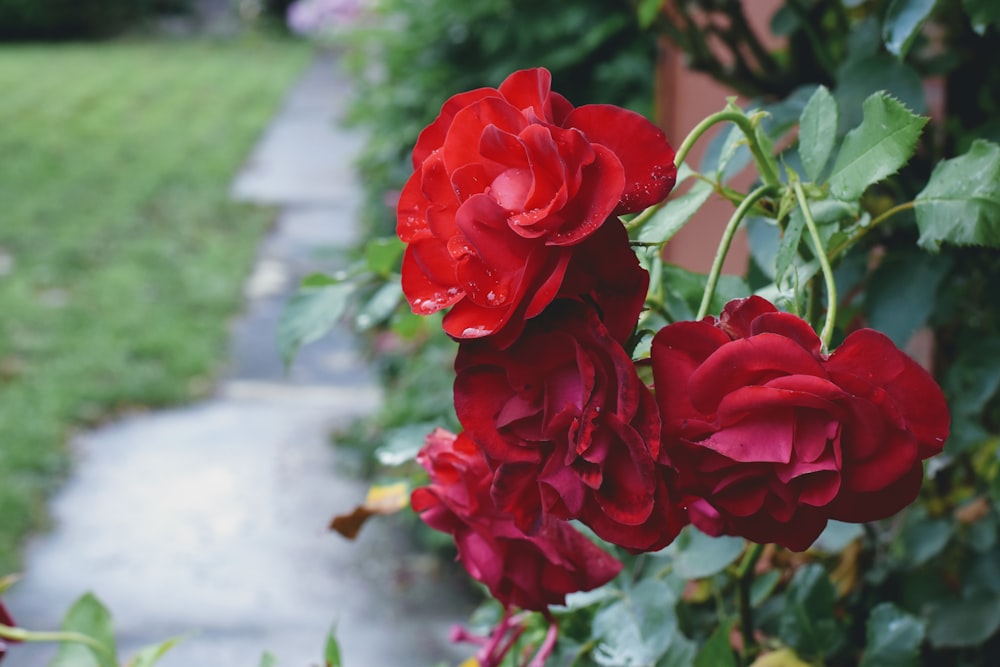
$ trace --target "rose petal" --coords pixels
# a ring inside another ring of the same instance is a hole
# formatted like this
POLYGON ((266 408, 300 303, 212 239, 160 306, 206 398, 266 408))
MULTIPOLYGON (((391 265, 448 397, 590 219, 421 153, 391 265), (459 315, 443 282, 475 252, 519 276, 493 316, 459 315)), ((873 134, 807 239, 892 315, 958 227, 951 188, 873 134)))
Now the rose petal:
POLYGON ((614 153, 622 165, 625 183, 622 190, 620 202, 614 211, 616 215, 638 212, 661 201, 667 197, 675 184, 677 171, 674 162, 675 154, 664 133, 643 116, 634 112, 610 105, 595 104, 578 107, 565 119, 565 126, 580 129, 591 142, 604 146, 614 153))

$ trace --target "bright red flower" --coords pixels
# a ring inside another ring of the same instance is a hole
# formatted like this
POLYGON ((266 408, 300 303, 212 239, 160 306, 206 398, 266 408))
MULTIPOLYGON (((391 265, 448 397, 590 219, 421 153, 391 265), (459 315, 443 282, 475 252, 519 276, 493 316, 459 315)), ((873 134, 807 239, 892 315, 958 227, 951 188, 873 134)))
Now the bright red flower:
POLYGON ((753 297, 729 302, 719 319, 675 323, 662 329, 653 340, 652 359, 657 400, 663 421, 663 458, 676 470, 682 491, 690 494, 691 521, 710 534, 735 534, 759 543, 774 542, 798 551, 809 547, 831 518, 856 523, 889 517, 915 499, 922 480, 922 460, 941 451, 951 422, 942 392, 930 375, 882 334, 867 328, 853 332, 830 356, 822 353, 820 339, 804 320, 780 311, 764 299, 753 297))
POLYGON ((479 338, 537 315, 558 295, 574 247, 595 233, 612 215, 639 211, 666 198, 675 183, 674 152, 661 131, 641 115, 610 105, 590 105, 574 108, 566 99, 550 90, 551 76, 545 68, 514 72, 497 89, 483 88, 457 95, 446 101, 438 118, 421 133, 413 153, 414 173, 403 188, 397 208, 397 234, 408 245, 403 262, 402 288, 415 313, 427 314, 452 306, 444 322, 445 331, 457 338, 479 338))
POLYGON ((490 496, 492 474, 480 451, 469 438, 438 429, 429 436, 417 459, 430 475, 431 485, 414 490, 411 497, 412 507, 430 527, 453 535, 456 543, 459 559, 470 574, 488 587, 493 596, 505 606, 540 611, 554 604, 564 604, 567 593, 594 589, 613 579, 621 569, 622 564, 565 522, 546 519, 531 536, 519 529, 508 514, 495 507, 490 496))
POLYGON ((456 362, 455 408, 467 434, 482 448, 494 473, 492 497, 499 508, 510 513, 519 527, 529 533, 546 517, 580 520, 605 540, 634 551, 656 550, 670 543, 684 523, 683 512, 671 500, 665 479, 658 473, 656 462, 659 448, 659 418, 653 397, 638 375, 630 357, 602 323, 595 309, 582 302, 560 300, 531 322, 513 345, 501 350, 490 340, 462 342, 456 362))

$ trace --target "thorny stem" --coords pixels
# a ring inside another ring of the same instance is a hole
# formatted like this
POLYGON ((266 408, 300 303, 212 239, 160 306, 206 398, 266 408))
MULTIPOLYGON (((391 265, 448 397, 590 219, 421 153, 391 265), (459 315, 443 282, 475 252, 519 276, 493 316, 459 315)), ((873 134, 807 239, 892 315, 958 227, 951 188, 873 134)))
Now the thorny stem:
POLYGON ((706 316, 717 285, 724 261, 739 224, 757 201, 764 197, 774 193, 778 190, 777 186, 767 185, 762 185, 747 195, 733 214, 724 231, 712 266, 707 278, 705 290, 695 320, 701 320, 706 316))
POLYGON ((800 182, 796 181, 793 186, 798 203, 802 211, 805 222, 814 246, 814 251, 822 269, 827 291, 827 311, 820 337, 825 352, 830 342, 836 321, 837 309, 837 295, 834 275, 817 228, 816 224, 809 207, 807 198, 800 182))
POLYGON ((739 565, 737 571, 738 599, 741 633, 743 640, 743 653, 745 658, 750 647, 754 642, 753 629, 754 625, 751 604, 751 587, 754 577, 754 569, 764 549, 764 544, 754 543, 749 547, 739 565))

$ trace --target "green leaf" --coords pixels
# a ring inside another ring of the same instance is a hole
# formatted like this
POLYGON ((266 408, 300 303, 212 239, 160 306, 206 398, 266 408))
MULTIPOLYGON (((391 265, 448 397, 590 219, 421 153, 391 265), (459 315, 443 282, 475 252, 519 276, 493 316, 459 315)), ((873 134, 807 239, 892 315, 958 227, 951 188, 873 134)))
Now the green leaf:
POLYGON ((795 209, 789 217, 787 226, 781 234, 775 261, 775 282, 780 284, 798 256, 798 249, 805 226, 805 219, 801 209, 795 209))
POLYGON ((1000 4, 993 0, 963 0, 963 6, 969 18, 974 30, 979 34, 983 35, 990 24, 996 25, 1000 24, 1000 4))
POLYGON ((729 536, 711 537, 690 526, 675 541, 667 551, 673 555, 674 572, 684 579, 695 579, 707 577, 721 571, 737 559, 744 550, 745 542, 742 538, 729 536))
POLYGON ((917 567, 925 563, 939 554, 945 549, 953 534, 953 523, 950 519, 938 518, 929 518, 925 508, 920 506, 915 506, 910 510, 905 519, 896 547, 901 550, 905 564, 910 567, 917 567))
POLYGON ((283 312, 278 328, 278 345, 280 353, 286 364, 290 364, 299 348, 324 336, 338 324, 343 316, 357 286, 352 282, 337 282, 320 286, 304 286, 290 299, 283 312))
POLYGON ((111 615, 101 602, 92 593, 87 593, 77 600, 66 613, 61 627, 63 631, 70 631, 85 635, 96 641, 103 650, 85 644, 73 642, 63 642, 56 656, 49 667, 87 667, 95 665, 102 667, 117 667, 117 651, 113 631, 111 615))
POLYGON ((848 201, 858 199, 867 187, 898 171, 911 157, 922 130, 928 119, 910 112, 903 104, 884 93, 876 93, 868 98, 863 105, 863 119, 861 125, 848 133, 838 154, 829 180, 832 193, 840 199, 848 201))
MULTIPOLYGON (((838 128, 838 137, 845 135, 848 131, 861 123, 864 116, 864 102, 873 94, 884 91, 915 113, 922 114, 928 111, 923 78, 910 64, 881 51, 865 55, 863 51, 854 49, 855 53, 838 68, 835 79, 838 83, 833 93, 837 100, 840 113, 838 128)), ((868 40, 861 23, 852 28, 848 42, 858 39, 863 42, 868 40)), ((873 32, 870 37, 872 48, 881 43, 878 28, 872 23, 873 32)))
POLYGON ((812 547, 830 554, 839 553, 851 543, 865 534, 862 525, 831 520, 812 547))
POLYGON ((339 643, 337 641, 335 635, 335 629, 331 629, 327 636, 324 654, 324 658, 326 667, 342 667, 339 643))
POLYGON ((729 637, 732 626, 732 620, 721 624, 716 628, 698 653, 694 661, 694 667, 737 667, 737 660, 731 646, 729 637))
POLYGON ((659 12, 664 0, 640 0, 637 9, 639 24, 641 28, 646 29, 650 27, 657 16, 659 12))
POLYGON ((643 579, 621 599, 597 612, 592 625, 593 638, 597 641, 593 656, 597 664, 608 667, 648 667, 655 664, 663 655, 679 632, 675 613, 676 595, 665 582, 655 579, 643 579))
POLYGON ((874 607, 869 616, 866 627, 867 645, 859 667, 917 667, 920 663, 920 646, 924 637, 924 625, 919 619, 901 610, 891 603, 885 602, 874 607))
POLYGON ((400 259, 405 249, 403 242, 398 237, 380 237, 370 241, 365 245, 364 252, 365 261, 369 270, 383 277, 387 277, 398 268, 400 259))
POLYGON ((979 245, 1000 248, 1000 145, 984 140, 975 140, 966 154, 937 164, 926 187, 914 199, 917 222, 920 232, 918 243, 923 248, 934 251, 939 250, 942 241, 957 245, 979 245))
POLYGON ((817 564, 810 564, 798 570, 793 578, 785 595, 785 605, 779 620, 779 635, 783 642, 795 649, 798 654, 804 657, 829 655, 843 639, 834 615, 835 591, 823 567, 817 564))
POLYGON ((751 584, 750 591, 750 600, 753 607, 761 605, 774 591, 782 577, 782 572, 779 570, 770 570, 762 574, 755 576, 751 584))
POLYGON ((409 424, 387 431, 382 445, 376 449, 375 456, 379 463, 386 466, 396 466, 414 460, 420 449, 424 446, 426 436, 438 426, 437 421, 409 424))
POLYGON ((819 86, 809 100, 800 117, 799 143, 798 150, 806 175, 813 181, 817 181, 829 159, 836 141, 839 113, 836 100, 825 86, 819 86))
POLYGON ((936 4, 936 0, 892 0, 887 11, 883 24, 883 38, 887 50, 902 59, 909 50, 918 34, 921 27, 927 19, 936 4))
POLYGON ((171 649, 182 641, 185 637, 174 637, 160 643, 149 646, 142 649, 127 662, 127 667, 150 667, 156 663, 171 649))
POLYGON ((270 651, 265 651, 262 655, 258 667, 276 667, 278 661, 276 657, 270 651))
POLYGON ((931 255, 915 250, 888 255, 871 277, 866 291, 865 304, 869 326, 888 335, 898 347, 904 347, 916 331, 926 323, 934 309, 936 292, 951 269, 951 258, 931 255))
POLYGON ((641 242, 654 243, 664 243, 674 236, 694 215, 707 200, 714 190, 709 182, 699 180, 685 193, 673 198, 650 218, 640 229, 637 235, 637 240, 641 242))
POLYGON ((942 601, 932 607, 928 620, 927 633, 930 643, 937 648, 978 646, 1000 629, 1000 596, 983 594, 970 599, 942 601))
POLYGON ((354 320, 355 328, 360 331, 365 331, 389 319, 403 299, 400 276, 397 274, 392 276, 387 282, 380 286, 370 298, 361 307, 354 320))

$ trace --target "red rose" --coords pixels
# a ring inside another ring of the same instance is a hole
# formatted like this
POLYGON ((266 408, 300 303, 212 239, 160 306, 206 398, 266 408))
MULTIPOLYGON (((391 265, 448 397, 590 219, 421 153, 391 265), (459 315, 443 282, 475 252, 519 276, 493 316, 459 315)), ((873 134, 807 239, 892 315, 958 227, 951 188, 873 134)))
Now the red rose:
POLYGON ((887 337, 868 328, 853 332, 831 355, 823 355, 819 338, 806 322, 757 297, 729 302, 720 318, 670 324, 655 336, 651 350, 657 400, 663 421, 663 456, 677 472, 681 489, 690 495, 691 521, 710 534, 736 534, 760 543, 774 542, 795 550, 807 549, 831 519, 854 522, 872 521, 892 515, 916 498, 922 479, 922 460, 941 451, 948 433, 950 417, 942 392, 926 371, 895 347, 887 337))
POLYGON ((567 593, 594 589, 613 579, 621 569, 621 563, 566 523, 553 520, 543 521, 534 534, 528 535, 515 526, 509 515, 495 508, 490 497, 492 475, 481 453, 474 443, 463 434, 458 436, 439 429, 428 436, 426 444, 417 459, 430 474, 431 485, 414 490, 411 497, 412 507, 430 527, 453 535, 457 546, 459 559, 470 574, 488 587, 493 596, 505 606, 540 611, 554 604, 564 604, 567 593))
POLYGON ((636 373, 632 360, 597 316, 595 309, 581 302, 560 300, 531 322, 513 345, 502 351, 489 340, 462 342, 456 361, 455 408, 466 432, 483 450, 495 476, 491 495, 499 508, 511 513, 517 526, 530 533, 545 516, 580 520, 605 540, 634 551, 656 550, 670 542, 683 524, 683 513, 670 499, 665 480, 658 472, 656 462, 659 446, 659 419, 653 397, 636 373))
POLYGON ((438 118, 420 134, 413 155, 415 171, 402 190, 398 206, 397 234, 408 245, 403 262, 402 288, 415 313, 428 314, 453 305, 443 324, 448 333, 458 338, 475 338, 493 334, 509 323, 533 317, 557 296, 573 247, 595 233, 611 215, 640 211, 666 197, 675 182, 674 152, 661 131, 640 115, 611 105, 588 105, 576 108, 550 89, 551 76, 546 69, 532 69, 513 73, 496 89, 484 88, 456 95, 445 103, 438 118))

